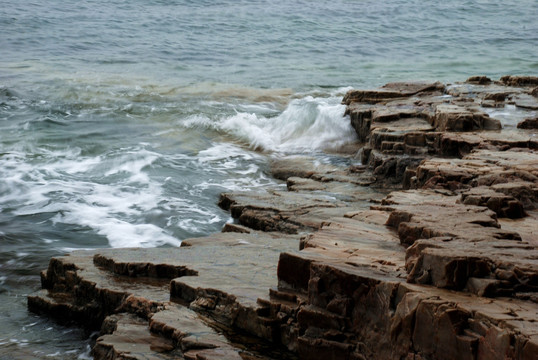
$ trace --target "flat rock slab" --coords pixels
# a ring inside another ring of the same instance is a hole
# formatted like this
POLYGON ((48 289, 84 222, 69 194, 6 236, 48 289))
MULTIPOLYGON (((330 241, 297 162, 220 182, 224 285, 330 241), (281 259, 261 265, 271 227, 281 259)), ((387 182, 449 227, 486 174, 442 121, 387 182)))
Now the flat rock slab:
POLYGON ((492 132, 446 133, 440 134, 440 152, 444 155, 449 155, 461 157, 467 155, 475 149, 480 148, 500 149, 504 150, 512 148, 517 148, 538 149, 538 139, 531 134, 521 131, 510 129, 500 132, 490 131, 492 132))
POLYGON ((521 240, 519 234, 500 229, 495 213, 486 207, 461 204, 457 202, 460 197, 447 195, 445 199, 437 200, 438 194, 422 191, 417 194, 412 191, 398 193, 400 199, 410 193, 412 198, 418 198, 423 201, 411 205, 406 198, 399 204, 394 192, 388 196, 386 203, 391 211, 387 224, 396 228, 402 244, 412 245, 415 240, 422 238, 449 236, 466 238, 474 242, 485 241, 492 239, 521 240))
POLYGON ((382 123, 374 122, 371 126, 371 131, 375 130, 399 134, 406 134, 406 133, 419 131, 422 132, 430 132, 436 129, 425 119, 422 117, 410 116, 402 118, 399 117, 393 121, 382 123))
POLYGON ((405 249, 400 243, 397 233, 386 225, 389 216, 389 212, 366 210, 346 214, 347 218, 334 218, 325 223, 319 231, 309 235, 301 240, 301 245, 305 254, 311 252, 321 253, 328 258, 332 259, 333 263, 339 262, 343 264, 373 269, 390 273, 397 277, 406 278, 404 257, 405 249))
MULTIPOLYGON (((484 296, 512 295, 518 293, 534 292, 538 290, 538 249, 533 242, 525 242, 514 226, 509 229, 503 229, 497 220, 496 213, 484 206, 478 206, 461 203, 461 196, 449 196, 430 190, 412 190, 391 193, 378 208, 390 211, 387 224, 397 229, 400 240, 403 244, 411 245, 406 251, 406 266, 409 272, 408 281, 425 284, 431 284, 438 287, 469 291, 484 296)), ((536 227, 538 222, 527 219, 536 227)), ((471 197, 462 197, 466 200, 471 197)))
POLYGON ((124 249, 105 249, 97 251, 94 256, 97 262, 101 264, 108 264, 109 270, 126 269, 130 276, 137 276, 136 269, 143 269, 161 264, 173 267, 185 267, 191 271, 184 276, 173 280, 177 283, 189 284, 194 288, 209 288, 229 294, 233 294, 239 302, 246 306, 256 306, 258 297, 268 296, 268 289, 275 284, 276 263, 281 251, 295 251, 298 246, 298 238, 290 236, 273 236, 258 232, 246 233, 220 233, 206 238, 187 240, 188 246, 183 246, 179 248, 162 248, 146 249, 142 248, 124 249))
POLYGON ((317 230, 323 222, 333 217, 342 216, 347 212, 364 208, 368 205, 363 201, 382 197, 386 191, 380 191, 364 186, 372 182, 371 175, 341 171, 337 172, 331 171, 324 174, 313 174, 309 178, 293 177, 288 178, 288 188, 293 191, 284 191, 272 190, 265 192, 238 192, 221 194, 219 205, 223 208, 230 211, 233 217, 238 219, 239 223, 254 229, 266 231, 278 231, 291 234, 300 232, 317 230))
POLYGON ((388 83, 379 90, 349 90, 344 97, 342 102, 347 105, 354 102, 360 102, 375 103, 397 98, 403 98, 412 96, 421 93, 440 93, 445 89, 444 85, 438 82, 429 83, 429 82, 399 82, 395 83, 388 83))
POLYGON ((179 359, 183 358, 182 352, 176 350, 172 340, 152 333, 149 330, 147 321, 134 315, 126 313, 120 313, 112 317, 107 321, 114 322, 112 333, 103 335, 97 339, 96 344, 92 350, 92 354, 95 358, 104 359, 162 360, 169 359, 179 359))
POLYGON ((238 329, 245 327, 249 331, 254 323, 267 332, 272 330, 261 320, 257 322, 258 298, 269 298, 269 288, 276 286, 276 269, 280 251, 294 252, 298 247, 298 237, 282 235, 277 236, 253 231, 249 233, 220 233, 206 238, 186 240, 181 248, 126 249, 106 249, 74 252, 68 256, 52 259, 48 270, 43 275, 43 285, 48 289, 29 297, 29 308, 37 312, 44 312, 71 321, 77 321, 93 327, 109 322, 110 315, 121 314, 115 321, 112 331, 108 331, 98 341, 95 351, 95 358, 115 358, 152 359, 181 358, 179 354, 187 359, 254 358, 271 359, 246 349, 241 345, 231 345, 229 341, 205 323, 218 323, 213 320, 202 321, 193 311, 170 302, 171 298, 195 309, 220 318, 219 326, 228 325, 238 329), (225 307, 215 302, 217 296, 228 301, 225 307), (185 289, 196 296, 191 299, 185 289), (217 311, 209 305, 213 302, 217 306, 217 311), (243 319, 242 314, 248 314, 249 318, 243 319))
POLYGON ((517 182, 522 182, 538 184, 538 153, 533 150, 520 151, 514 149, 506 151, 476 150, 461 159, 449 159, 437 158, 425 160, 417 167, 413 181, 414 187, 431 188, 443 188, 453 190, 483 185, 492 186, 492 185, 517 182))
POLYGON ((276 178, 284 181, 291 177, 309 178, 315 174, 324 174, 333 171, 340 170, 336 167, 328 164, 323 164, 314 158, 306 156, 291 156, 283 158, 275 158, 271 160, 270 166, 271 174, 276 178))
POLYGON ((509 231, 514 231, 521 235, 522 241, 531 244, 536 248, 538 248, 538 211, 534 210, 531 211, 527 211, 527 216, 523 218, 519 219, 509 219, 505 218, 497 219, 502 228, 509 231))
POLYGON ((527 172, 538 177, 538 152, 530 149, 513 149, 509 151, 498 151, 478 150, 466 156, 465 158, 471 160, 481 160, 491 164, 504 167, 506 169, 510 169, 527 172))

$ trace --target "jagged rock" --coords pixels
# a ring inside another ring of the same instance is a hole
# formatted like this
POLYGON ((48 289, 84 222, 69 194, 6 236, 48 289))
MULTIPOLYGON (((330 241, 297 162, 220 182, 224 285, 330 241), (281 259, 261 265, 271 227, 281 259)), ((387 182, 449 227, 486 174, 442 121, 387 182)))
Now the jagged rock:
POLYGON ((467 238, 445 237, 418 240, 407 250, 406 259, 406 265, 409 271, 408 281, 414 283, 431 284, 437 287, 469 291, 481 296, 509 296, 516 292, 534 292, 538 290, 538 253, 533 245, 522 241, 493 240, 478 244, 467 238))
POLYGON ((249 350, 237 347, 211 329, 211 323, 220 328, 226 324, 237 329, 249 330, 251 334, 271 341, 272 322, 257 314, 266 307, 258 305, 258 298, 269 298, 268 289, 276 283, 275 275, 278 256, 281 251, 293 252, 298 246, 298 237, 266 234, 252 231, 248 234, 234 233, 220 233, 207 238, 189 240, 189 246, 177 248, 133 249, 106 249, 74 252, 69 256, 52 259, 43 283, 48 289, 28 298, 30 310, 56 315, 65 320, 76 321, 94 328, 102 327, 103 331, 94 350, 95 358, 181 358, 192 359, 249 358, 270 359, 249 350), (203 319, 187 308, 170 302, 171 298, 221 320, 228 314, 230 322, 216 322, 210 319, 203 319), (220 294, 222 299, 228 299, 229 309, 218 302, 211 294, 220 294), (185 290, 188 284, 197 284, 190 292, 177 290, 179 285, 185 290), (189 298, 197 290, 202 295, 189 298), (134 348, 137 354, 130 352, 129 348, 134 348))
MULTIPOLYGON (((441 87, 434 91, 403 92, 397 89, 403 85, 384 87, 378 90, 360 90, 348 92, 344 100, 347 105, 346 112, 361 142, 368 143, 360 152, 361 161, 374 171, 378 181, 385 182, 402 183, 405 188, 418 186, 413 178, 417 171, 418 159, 423 160, 438 156, 465 156, 477 149, 504 150, 519 147, 531 149, 538 149, 538 142, 533 134, 526 134, 516 131, 499 131, 502 127, 501 121, 484 112, 482 106, 501 107, 510 104, 531 109, 538 105, 536 98, 532 96, 523 88, 508 86, 503 83, 489 84, 486 77, 473 77, 465 84, 457 84, 441 89, 450 95, 440 95, 441 87), (407 158, 415 157, 414 161, 407 158)), ((515 78, 508 83, 526 83, 527 80, 515 78)), ((416 85, 409 84, 410 89, 416 85)))
POLYGON ((42 273, 42 282, 44 290, 37 294, 28 297, 28 306, 32 311, 48 313, 62 321, 72 321, 82 323, 91 328, 100 328, 105 317, 115 312, 123 306, 130 307, 133 312, 142 317, 146 318, 159 309, 164 302, 168 301, 168 296, 163 290, 168 288, 168 281, 151 278, 141 278, 135 282, 127 277, 114 279, 107 270, 102 270, 93 263, 94 251, 75 251, 68 256, 51 259, 48 270, 42 273))
POLYGON ((408 284, 402 281, 373 271, 367 267, 356 267, 344 264, 335 264, 318 255, 302 252, 296 255, 282 254, 279 263, 279 276, 280 288, 290 291, 302 291, 308 294, 308 302, 300 309, 296 327, 304 329, 304 335, 298 337, 298 351, 301 358, 330 358, 329 349, 333 349, 339 358, 346 359, 371 358, 396 359, 420 356, 426 358, 474 358, 476 353, 491 354, 494 347, 503 356, 523 357, 531 355, 534 348, 534 333, 536 329, 533 319, 535 315, 535 305, 523 301, 490 299, 486 301, 482 298, 419 285, 408 284), (500 342, 498 338, 490 337, 492 333, 512 337, 515 342, 500 342), (297 269, 298 274, 293 275, 281 269, 297 269), (350 314, 345 322, 342 317, 342 312, 350 314), (306 279, 298 283, 294 281, 297 277, 306 279), (519 330, 514 331, 514 324, 519 330))
POLYGON ((480 295, 496 296, 538 290, 538 251, 533 243, 523 241, 517 232, 501 229, 494 213, 484 207, 476 206, 485 197, 495 195, 478 188, 462 195, 463 204, 458 204, 459 196, 448 196, 429 191, 411 191, 392 193, 382 203, 383 207, 391 212, 386 224, 397 228, 401 243, 411 245, 406 251, 406 266, 409 273, 408 281, 460 290, 466 289, 480 295))
POLYGON ((502 91, 504 92, 494 92, 488 93, 484 96, 483 100, 486 101, 503 102, 505 101, 507 97, 511 95, 511 92, 506 92, 502 91))
POLYGON ((390 183, 401 183, 404 179, 405 173, 407 169, 416 167, 424 160, 424 156, 403 156, 387 155, 377 151, 371 151, 369 157, 368 164, 373 170, 374 175, 381 180, 390 183))
POLYGON ((496 191, 489 187, 481 186, 472 188, 462 193, 462 203, 468 205, 472 205, 485 206, 494 211, 498 217, 519 218, 526 216, 522 203, 513 197, 504 193, 496 191))
POLYGON ((526 181, 514 181, 510 182, 493 184, 490 187, 493 191, 502 193, 513 197, 523 204, 523 208, 528 210, 535 209, 538 205, 538 184, 532 182, 526 181))

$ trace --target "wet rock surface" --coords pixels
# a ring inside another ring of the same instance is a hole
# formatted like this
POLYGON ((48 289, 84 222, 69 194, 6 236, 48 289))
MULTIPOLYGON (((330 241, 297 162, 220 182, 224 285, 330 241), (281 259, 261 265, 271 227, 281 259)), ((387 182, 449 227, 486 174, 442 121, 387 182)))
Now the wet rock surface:
POLYGON ((538 347, 538 140, 533 121, 538 105, 536 77, 506 76, 497 81, 478 75, 461 84, 421 83, 393 83, 376 90, 352 90, 345 96, 346 114, 364 146, 350 161, 324 165, 307 156, 275 159, 271 166, 273 176, 286 182, 286 187, 258 192, 222 193, 218 205, 230 211, 236 222, 225 226, 222 233, 183 241, 181 248, 135 249, 107 249, 77 252, 50 260, 49 268, 42 273, 43 290, 28 298, 29 309, 68 322, 76 322, 101 331, 92 353, 98 359, 536 359, 538 347))

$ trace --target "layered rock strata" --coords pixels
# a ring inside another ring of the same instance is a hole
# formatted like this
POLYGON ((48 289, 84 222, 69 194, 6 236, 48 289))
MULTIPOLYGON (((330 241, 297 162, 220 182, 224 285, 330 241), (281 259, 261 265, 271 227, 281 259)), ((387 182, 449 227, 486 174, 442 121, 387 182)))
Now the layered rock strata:
POLYGON ((307 157, 274 159, 272 175, 287 182, 287 189, 222 194, 218 202, 237 220, 220 233, 205 238, 185 240, 177 249, 108 249, 76 252, 52 260, 42 275, 43 291, 29 297, 29 309, 102 330, 93 350, 95 359, 294 359, 535 359, 538 352, 538 138, 528 119, 536 118, 538 78, 508 76, 496 81, 478 75, 461 84, 419 83, 394 83, 377 90, 351 90, 344 98, 346 113, 364 146, 357 155, 364 165, 351 158, 348 166, 323 164, 307 157))

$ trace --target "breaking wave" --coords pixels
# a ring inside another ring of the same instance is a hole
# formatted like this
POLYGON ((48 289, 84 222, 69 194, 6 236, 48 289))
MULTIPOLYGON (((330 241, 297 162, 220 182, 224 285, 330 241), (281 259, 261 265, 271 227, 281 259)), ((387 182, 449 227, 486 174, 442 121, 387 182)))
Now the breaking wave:
POLYGON ((245 143, 252 149, 273 152, 291 153, 304 152, 314 152, 324 150, 333 150, 355 141, 356 135, 350 123, 349 118, 344 117, 345 106, 340 103, 341 97, 337 96, 324 98, 320 97, 307 96, 302 98, 292 100, 284 111, 278 115, 274 116, 242 111, 237 111, 234 115, 224 116, 214 120, 205 115, 197 115, 189 117, 181 122, 184 127, 202 127, 211 128, 229 135, 235 139, 245 143))

